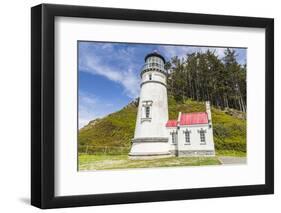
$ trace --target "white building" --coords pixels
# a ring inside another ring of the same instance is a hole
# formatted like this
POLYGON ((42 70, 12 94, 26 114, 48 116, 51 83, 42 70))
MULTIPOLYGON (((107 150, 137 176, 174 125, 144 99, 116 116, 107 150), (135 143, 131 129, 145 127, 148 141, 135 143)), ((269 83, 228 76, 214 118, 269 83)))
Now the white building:
POLYGON ((214 156, 215 154, 213 138, 213 133, 212 126, 210 105, 209 102, 206 102, 206 112, 181 113, 179 113, 178 120, 170 120, 166 123, 166 127, 168 132, 169 141, 171 154, 178 156, 214 156))
POLYGON ((132 147, 129 156, 133 158, 136 157, 164 157, 176 155, 177 156, 195 156, 202 155, 211 156, 215 154, 214 147, 212 126, 210 104, 206 101, 206 112, 188 113, 179 113, 178 120, 168 120, 167 81, 167 74, 164 68, 165 60, 163 56, 156 52, 148 54, 145 58, 145 62, 141 74, 141 87, 134 139, 132 139, 132 147))

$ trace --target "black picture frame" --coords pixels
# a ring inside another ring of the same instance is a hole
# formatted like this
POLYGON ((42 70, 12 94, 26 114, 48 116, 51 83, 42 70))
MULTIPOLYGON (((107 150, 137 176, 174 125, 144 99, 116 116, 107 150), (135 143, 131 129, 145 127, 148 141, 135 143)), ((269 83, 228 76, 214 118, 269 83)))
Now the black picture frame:
POLYGON ((70 207, 113 204, 165 201, 175 200, 237 196, 268 194, 274 193, 274 20, 269 18, 230 16, 202 14, 155 11, 123 9, 119 9, 96 7, 42 4, 31 8, 31 124, 31 204, 37 207, 45 209, 50 208, 70 207), (265 87, 266 91, 265 122, 265 184, 259 185, 233 186, 206 188, 153 191, 122 193, 64 196, 56 197, 54 194, 55 185, 54 176, 55 178, 54 163, 55 107, 54 62, 55 58, 54 35, 54 21, 57 16, 69 17, 92 18, 154 22, 160 22, 190 24, 245 27, 265 29, 266 38, 265 59, 265 87))

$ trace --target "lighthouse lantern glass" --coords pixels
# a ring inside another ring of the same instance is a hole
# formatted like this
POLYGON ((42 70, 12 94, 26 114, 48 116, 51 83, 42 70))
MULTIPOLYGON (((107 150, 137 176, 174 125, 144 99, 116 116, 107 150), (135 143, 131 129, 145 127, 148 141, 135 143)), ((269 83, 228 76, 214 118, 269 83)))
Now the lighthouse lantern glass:
POLYGON ((144 69, 150 68, 154 68, 155 67, 163 70, 164 68, 164 63, 162 59, 158 57, 154 56, 150 56, 152 57, 147 58, 146 62, 143 68, 144 69))

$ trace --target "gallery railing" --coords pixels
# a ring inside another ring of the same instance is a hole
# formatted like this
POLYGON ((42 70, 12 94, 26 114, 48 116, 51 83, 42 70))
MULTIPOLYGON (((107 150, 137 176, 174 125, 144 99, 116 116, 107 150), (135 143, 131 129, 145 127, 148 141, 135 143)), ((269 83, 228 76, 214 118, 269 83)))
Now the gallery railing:
POLYGON ((162 70, 164 70, 164 65, 159 63, 145 63, 142 68, 142 70, 145 70, 151 68, 158 68, 162 70))

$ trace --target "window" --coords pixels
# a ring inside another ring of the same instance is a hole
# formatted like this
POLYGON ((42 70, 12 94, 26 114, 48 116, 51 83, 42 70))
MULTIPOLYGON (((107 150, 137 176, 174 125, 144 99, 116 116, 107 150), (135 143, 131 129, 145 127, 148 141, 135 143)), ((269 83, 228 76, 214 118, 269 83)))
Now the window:
POLYGON ((200 132, 200 140, 201 142, 205 142, 205 133, 204 132, 200 132))
POLYGON ((182 132, 185 134, 185 143, 186 145, 190 145, 190 135, 191 131, 189 130, 190 131, 187 130, 182 132))
POLYGON ((148 121, 150 122, 152 118, 151 116, 152 106, 153 102, 150 100, 146 100, 142 101, 142 107, 141 112, 142 110, 141 117, 141 123, 148 121))
POLYGON ((149 80, 152 80, 152 74, 149 74, 149 80))
POLYGON ((147 106, 145 108, 145 117, 148 118, 150 117, 150 108, 151 107, 147 106))
POLYGON ((206 135, 205 137, 206 130, 204 130, 202 129, 198 131, 200 135, 200 141, 201 143, 199 144, 206 144, 206 135))
POLYGON ((177 142, 177 132, 172 132, 170 133, 172 137, 172 144, 176 144, 177 142))

